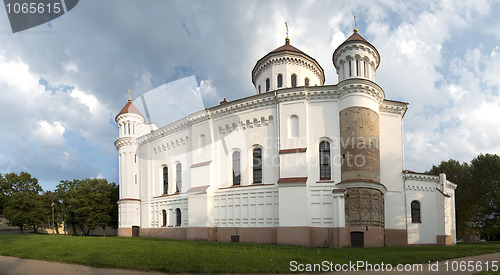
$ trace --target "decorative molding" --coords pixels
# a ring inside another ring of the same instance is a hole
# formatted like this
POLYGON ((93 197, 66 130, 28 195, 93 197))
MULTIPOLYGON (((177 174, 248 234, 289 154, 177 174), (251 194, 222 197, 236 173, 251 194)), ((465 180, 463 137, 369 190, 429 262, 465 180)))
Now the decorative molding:
POLYGON ((381 112, 389 113, 394 114, 396 114, 402 117, 404 116, 408 108, 408 103, 404 102, 395 101, 389 100, 384 100, 379 106, 380 113, 381 112))
POLYGON ((307 148, 293 148, 291 149, 283 149, 279 151, 279 154, 283 154, 296 153, 302 153, 307 151, 307 148))
POLYGON ((122 203, 120 202, 131 201, 141 202, 141 200, 139 199, 129 198, 125 198, 124 199, 120 199, 116 202, 122 203))
MULTIPOLYGON (((425 174, 411 173, 407 173, 406 176, 406 180, 411 180, 427 182, 439 183, 439 176, 425 174)), ((405 176, 404 174, 403 177, 405 176)))
POLYGON ((387 191, 386 187, 382 184, 378 182, 370 180, 358 179, 354 179, 352 180, 348 180, 342 181, 336 184, 336 187, 342 189, 363 188, 374 189, 379 191, 385 194, 387 191))
POLYGON ((209 161, 202 162, 194 164, 191 165, 190 168, 202 167, 203 166, 209 165, 212 161, 213 160, 209 160, 209 161))
POLYGON ((251 128, 257 127, 268 126, 273 123, 273 116, 269 115, 267 118, 262 116, 260 119, 256 118, 254 118, 251 120, 248 119, 244 121, 239 121, 238 125, 237 123, 232 123, 232 125, 226 124, 225 127, 221 126, 219 126, 219 134, 228 134, 234 131, 245 130, 251 128))
POLYGON ((348 95, 353 94, 360 93, 365 94, 373 98, 378 101, 379 105, 384 101, 385 95, 384 91, 377 85, 373 82, 370 81, 365 83, 361 79, 357 79, 353 84, 353 79, 347 79, 339 82, 339 90, 342 98, 348 95))
POLYGON ((117 147, 118 152, 122 147, 127 146, 137 146, 137 139, 134 137, 121 137, 114 142, 116 149, 117 147))
POLYGON ((264 62, 261 62, 258 67, 255 71, 252 76, 252 80, 254 84, 263 72, 269 69, 274 66, 288 64, 302 67, 307 69, 313 73, 323 84, 325 80, 324 75, 322 68, 317 64, 308 60, 309 58, 296 55, 285 54, 284 56, 271 57, 264 62))
POLYGON ((280 178, 277 183, 278 183, 280 187, 293 187, 306 186, 306 184, 308 177, 291 177, 289 178, 280 178))

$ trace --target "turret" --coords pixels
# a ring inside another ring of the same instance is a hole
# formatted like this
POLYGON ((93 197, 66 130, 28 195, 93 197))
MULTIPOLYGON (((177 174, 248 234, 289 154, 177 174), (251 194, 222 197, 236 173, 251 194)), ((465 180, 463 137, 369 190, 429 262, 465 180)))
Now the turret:
POLYGON ((258 94, 271 91, 277 89, 304 86, 310 86, 323 85, 325 81, 324 71, 317 61, 311 57, 290 44, 290 39, 286 37, 284 45, 270 52, 262 58, 258 60, 252 71, 252 81, 258 94))
POLYGON ((132 236, 132 226, 140 226, 140 186, 138 181, 139 163, 137 153, 137 139, 140 135, 142 129, 144 125, 145 119, 132 103, 129 95, 128 102, 116 117, 114 121, 118 124, 119 138, 115 141, 115 145, 119 153, 119 191, 120 199, 118 202, 119 208, 119 228, 118 232, 119 236, 132 236))
MULTIPOLYGON (((384 195, 386 188, 380 181, 379 121, 379 106, 384 99, 384 91, 373 81, 380 59, 378 52, 372 45, 359 35, 357 29, 354 29, 354 33, 336 49, 333 55, 333 62, 337 70, 339 81, 338 87, 341 95, 340 100, 340 110, 339 114, 342 164, 341 169, 341 181, 337 186, 346 189, 346 226, 353 230, 368 229, 369 227, 384 228, 384 195)), ((383 240, 383 231, 372 230, 371 234, 382 234, 383 240)), ((373 236, 377 239, 381 236, 373 236)))
POLYGON ((338 75, 338 81, 340 82, 343 80, 351 78, 363 78, 375 81, 375 74, 380 62, 380 56, 375 47, 358 34, 358 30, 354 28, 354 33, 335 50, 332 59, 338 75))

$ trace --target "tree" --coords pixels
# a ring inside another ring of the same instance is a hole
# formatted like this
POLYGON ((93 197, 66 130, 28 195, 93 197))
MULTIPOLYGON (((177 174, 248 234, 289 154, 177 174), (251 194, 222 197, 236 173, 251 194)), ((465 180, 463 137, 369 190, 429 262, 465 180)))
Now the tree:
POLYGON ((20 227, 21 233, 23 233, 24 226, 28 225, 32 226, 36 232, 36 226, 43 222, 44 214, 44 209, 40 194, 43 190, 38 184, 38 180, 32 177, 29 173, 22 172, 18 175, 14 173, 6 174, 2 183, 2 192, 5 197, 4 215, 11 225, 18 226, 20 227))
POLYGON ((480 154, 471 161, 470 164, 464 163, 460 164, 457 160, 442 161, 438 166, 433 165, 432 169, 428 173, 437 175, 442 172, 447 173, 447 178, 458 185, 455 194, 457 235, 461 237, 469 235, 473 235, 478 231, 482 232, 482 237, 491 240, 500 240, 500 158, 498 155, 486 154, 480 154))
POLYGON ((498 155, 486 154, 480 154, 471 161, 471 171, 474 184, 478 194, 477 198, 478 204, 474 221, 483 228, 485 233, 491 232, 487 234, 483 234, 483 237, 489 240, 500 240, 500 233, 498 228, 500 225, 500 158, 498 155))
POLYGON ((90 230, 99 227, 103 227, 105 236, 105 229, 113 219, 112 212, 113 214, 116 204, 115 195, 116 184, 110 184, 104 179, 89 179, 87 178, 82 180, 62 181, 57 190, 67 214, 66 218, 78 223, 85 235, 89 235, 90 230))

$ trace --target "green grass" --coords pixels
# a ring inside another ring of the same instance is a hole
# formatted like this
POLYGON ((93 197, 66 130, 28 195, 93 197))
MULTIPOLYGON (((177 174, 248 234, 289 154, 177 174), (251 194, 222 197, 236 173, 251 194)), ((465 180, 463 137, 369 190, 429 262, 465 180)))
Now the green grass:
POLYGON ((324 261, 330 261, 334 263, 347 263, 351 261, 367 261, 374 264, 383 262, 387 264, 408 263, 425 263, 438 260, 490 253, 500 252, 500 246, 481 243, 469 244, 460 244, 454 247, 425 246, 421 247, 392 247, 357 249, 353 248, 344 248, 340 249, 269 245, 242 243, 232 243, 170 240, 163 239, 108 237, 104 238, 90 237, 55 236, 30 234, 22 235, 0 235, 0 255, 60 262, 74 263, 96 267, 104 267, 175 273, 195 272, 200 273, 281 273, 290 272, 290 261, 296 261, 300 263, 320 263, 324 261))

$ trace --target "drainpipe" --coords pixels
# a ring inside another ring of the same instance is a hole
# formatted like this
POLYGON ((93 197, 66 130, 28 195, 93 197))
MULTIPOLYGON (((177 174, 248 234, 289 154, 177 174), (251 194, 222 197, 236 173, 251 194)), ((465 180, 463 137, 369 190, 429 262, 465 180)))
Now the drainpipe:
POLYGON ((405 222, 406 240, 408 246, 408 221, 407 208, 407 204, 406 187, 406 181, 408 176, 408 172, 406 169, 404 172, 403 186, 404 202, 404 208, 405 214, 404 212, 405 222))
POLYGON ((280 164, 279 166, 280 160, 280 156, 279 154, 281 146, 280 143, 280 115, 279 104, 277 94, 278 91, 276 90, 275 89, 274 93, 276 105, 276 116, 277 138, 276 142, 277 146, 277 161, 278 163, 277 168, 278 166, 277 173, 277 178, 280 179, 280 164))

